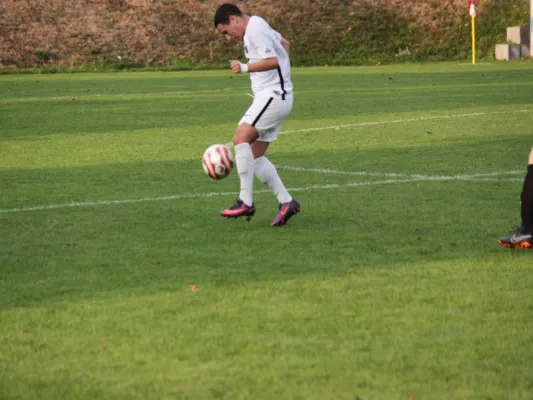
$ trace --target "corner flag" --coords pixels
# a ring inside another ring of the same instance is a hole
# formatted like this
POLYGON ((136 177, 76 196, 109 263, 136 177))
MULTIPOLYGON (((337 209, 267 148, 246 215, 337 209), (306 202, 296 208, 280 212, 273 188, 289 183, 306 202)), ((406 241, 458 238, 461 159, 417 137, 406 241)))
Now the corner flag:
POLYGON ((475 0, 470 0, 469 7, 469 12, 470 16, 476 17, 475 4, 475 0))
POLYGON ((472 25, 471 23, 472 34, 471 32, 472 38, 472 64, 476 64, 476 49, 475 28, 475 19, 476 15, 475 6, 475 0, 469 0, 469 13, 471 17, 472 25))

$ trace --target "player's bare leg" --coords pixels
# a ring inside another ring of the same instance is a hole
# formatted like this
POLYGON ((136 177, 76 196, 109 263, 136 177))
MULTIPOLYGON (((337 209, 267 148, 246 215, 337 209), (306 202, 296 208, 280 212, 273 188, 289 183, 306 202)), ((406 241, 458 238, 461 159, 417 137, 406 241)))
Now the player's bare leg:
POLYGON ((254 160, 254 156, 252 151, 251 144, 257 140, 258 136, 257 130, 249 124, 245 123, 241 123, 234 134, 233 141, 235 152, 235 157, 236 165, 240 180, 240 194, 235 204, 231 207, 220 212, 222 216, 230 218, 247 217, 248 222, 255 213, 255 207, 253 202, 253 198, 254 160))

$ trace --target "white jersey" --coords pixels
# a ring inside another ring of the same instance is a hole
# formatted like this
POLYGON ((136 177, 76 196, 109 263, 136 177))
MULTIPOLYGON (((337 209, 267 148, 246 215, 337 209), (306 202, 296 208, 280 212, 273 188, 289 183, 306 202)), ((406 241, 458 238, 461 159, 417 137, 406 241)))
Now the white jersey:
POLYGON ((246 58, 252 63, 259 61, 266 58, 277 57, 279 66, 275 69, 261 72, 254 72, 250 73, 253 95, 263 94, 284 99, 287 93, 292 93, 293 88, 291 80, 290 62, 288 54, 281 44, 281 34, 276 31, 263 19, 257 16, 251 16, 247 25, 244 37, 244 50, 246 58))

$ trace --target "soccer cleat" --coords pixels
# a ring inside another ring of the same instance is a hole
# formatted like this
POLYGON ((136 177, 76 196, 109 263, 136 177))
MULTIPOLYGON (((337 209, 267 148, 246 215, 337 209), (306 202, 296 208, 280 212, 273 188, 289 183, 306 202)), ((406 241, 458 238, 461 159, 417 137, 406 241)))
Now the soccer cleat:
POLYGON ((255 215, 256 210, 254 204, 250 206, 246 205, 241 199, 237 199, 235 204, 231 208, 222 210, 220 214, 221 216, 229 218, 233 218, 246 217, 246 220, 249 222, 251 218, 255 215))
POLYGON ((293 198, 291 202, 285 203, 279 205, 279 211, 276 217, 271 224, 272 227, 285 225, 289 219, 300 211, 300 203, 293 198))
POLYGON ((498 243, 502 246, 508 248, 533 248, 533 235, 530 233, 524 233, 518 228, 509 235, 505 236, 499 238, 498 243))

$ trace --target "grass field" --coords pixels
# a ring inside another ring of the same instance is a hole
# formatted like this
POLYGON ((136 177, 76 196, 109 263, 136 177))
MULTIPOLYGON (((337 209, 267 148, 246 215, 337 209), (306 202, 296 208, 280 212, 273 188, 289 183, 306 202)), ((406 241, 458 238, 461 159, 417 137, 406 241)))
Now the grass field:
POLYGON ((248 78, 224 71, 200 72, 0 76, 0 399, 414 399, 533 399, 533 252, 501 249, 495 240, 519 224, 519 197, 533 135, 533 63, 469 64, 444 64, 346 68, 312 68, 294 70, 295 108, 268 154, 303 210, 283 228, 268 227, 277 210, 276 198, 256 180, 256 214, 251 222, 221 219, 219 211, 233 203, 238 193, 237 173, 220 182, 207 179, 199 160, 206 146, 230 141, 237 122, 250 103, 248 78))

